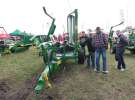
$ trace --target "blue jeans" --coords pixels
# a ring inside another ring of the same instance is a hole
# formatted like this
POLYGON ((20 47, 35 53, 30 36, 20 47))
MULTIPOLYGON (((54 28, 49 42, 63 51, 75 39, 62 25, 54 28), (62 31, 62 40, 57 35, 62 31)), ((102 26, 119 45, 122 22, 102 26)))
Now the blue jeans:
POLYGON ((107 71, 107 67, 106 54, 106 49, 104 48, 97 48, 95 52, 96 60, 96 70, 99 71, 100 71, 100 57, 102 54, 103 67, 103 71, 107 71))
POLYGON ((95 67, 95 52, 90 52, 88 56, 87 57, 87 66, 90 67, 94 69, 95 67))
POLYGON ((116 48, 116 54, 118 63, 117 68, 119 69, 124 68, 125 69, 126 68, 123 56, 124 52, 124 48, 116 48))

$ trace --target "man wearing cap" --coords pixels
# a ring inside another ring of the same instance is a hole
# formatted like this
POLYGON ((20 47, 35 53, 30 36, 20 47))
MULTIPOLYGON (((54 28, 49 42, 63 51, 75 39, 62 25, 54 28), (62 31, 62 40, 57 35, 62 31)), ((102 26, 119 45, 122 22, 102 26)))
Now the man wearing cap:
POLYGON ((108 35, 102 32, 100 28, 101 27, 96 27, 96 33, 93 38, 93 45, 95 46, 95 50, 96 64, 96 71, 99 72, 100 72, 100 55, 102 55, 103 67, 103 73, 106 74, 108 73, 107 65, 106 56, 106 50, 108 47, 108 35))
POLYGON ((124 71, 126 67, 123 56, 126 44, 127 45, 128 45, 128 41, 126 37, 122 34, 123 33, 119 31, 121 30, 117 30, 116 33, 118 37, 116 48, 116 52, 117 62, 118 60, 117 68, 122 71, 124 71))

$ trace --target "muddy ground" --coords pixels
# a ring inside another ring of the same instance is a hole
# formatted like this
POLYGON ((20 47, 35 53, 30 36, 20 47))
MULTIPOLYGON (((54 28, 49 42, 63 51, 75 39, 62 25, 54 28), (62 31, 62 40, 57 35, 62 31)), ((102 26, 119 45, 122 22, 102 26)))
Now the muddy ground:
POLYGON ((36 84, 38 78, 43 69, 40 66, 30 78, 26 78, 25 80, 21 80, 21 83, 18 83, 17 80, 7 79, 0 79, 0 100, 135 100, 135 55, 131 55, 128 53, 125 54, 125 59, 127 66, 127 67, 126 71, 122 72, 116 69, 115 66, 114 56, 109 54, 107 55, 108 59, 109 73, 110 74, 106 75, 102 73, 96 73, 92 70, 85 67, 85 65, 81 65, 67 64, 63 65, 64 69, 59 72, 52 80, 51 83, 53 87, 54 88, 48 89, 44 89, 40 95, 36 95, 34 92, 34 88, 36 84), (14 80, 14 85, 13 83, 14 80))

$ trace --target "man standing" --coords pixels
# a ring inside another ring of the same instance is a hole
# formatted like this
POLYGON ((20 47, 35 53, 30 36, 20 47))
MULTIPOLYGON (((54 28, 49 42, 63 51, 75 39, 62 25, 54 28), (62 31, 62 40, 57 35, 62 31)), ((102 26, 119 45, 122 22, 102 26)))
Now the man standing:
POLYGON ((85 55, 85 42, 87 37, 86 36, 85 31, 82 31, 79 38, 80 42, 81 49, 80 53, 81 51, 80 55, 81 54, 80 58, 81 56, 79 63, 83 64, 85 60, 86 56, 85 55))
POLYGON ((122 34, 122 31, 121 33, 119 29, 116 33, 118 37, 116 48, 116 54, 118 62, 117 67, 119 70, 124 71, 126 67, 123 56, 126 44, 127 45, 128 45, 128 41, 126 37, 122 34))
POLYGON ((95 51, 96 61, 96 71, 99 72, 100 72, 100 55, 102 55, 103 67, 103 73, 106 74, 108 73, 107 65, 106 56, 106 50, 108 47, 108 35, 107 35, 101 31, 100 27, 97 27, 96 29, 96 33, 93 38, 94 39, 93 43, 95 47, 95 51))
POLYGON ((92 43, 93 43, 92 40, 93 42, 91 30, 90 29, 86 40, 85 45, 88 49, 87 62, 87 67, 89 67, 93 69, 95 69, 95 49, 92 43))

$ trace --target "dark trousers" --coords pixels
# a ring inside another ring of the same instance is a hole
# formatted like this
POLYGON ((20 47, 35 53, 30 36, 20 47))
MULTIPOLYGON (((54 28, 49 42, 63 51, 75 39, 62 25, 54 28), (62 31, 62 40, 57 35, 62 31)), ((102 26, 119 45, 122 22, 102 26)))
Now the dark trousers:
POLYGON ((117 68, 119 69, 124 68, 125 69, 126 68, 123 55, 124 55, 124 48, 119 48, 121 47, 117 48, 116 49, 116 54, 118 63, 117 68))
POLYGON ((88 56, 87 54, 87 66, 93 68, 94 70, 95 66, 95 52, 90 52, 88 56))

